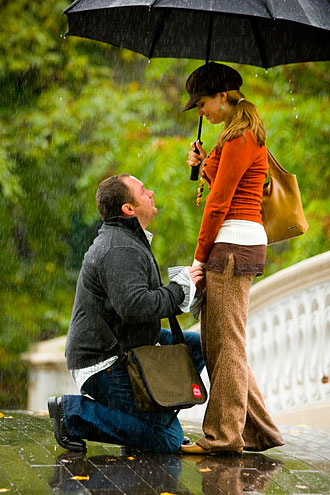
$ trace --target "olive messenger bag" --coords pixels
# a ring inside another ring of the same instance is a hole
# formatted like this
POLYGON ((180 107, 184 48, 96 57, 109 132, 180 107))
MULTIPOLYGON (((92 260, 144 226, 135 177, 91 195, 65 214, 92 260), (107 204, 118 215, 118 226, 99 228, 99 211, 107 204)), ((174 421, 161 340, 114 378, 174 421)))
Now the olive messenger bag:
POLYGON ((168 317, 173 338, 173 345, 146 345, 129 349, 126 353, 100 313, 93 310, 90 298, 83 297, 85 311, 95 324, 107 329, 110 340, 110 345, 109 349, 113 355, 117 355, 119 360, 127 367, 138 409, 143 412, 162 411, 175 411, 167 427, 174 420, 180 409, 189 408, 207 401, 207 391, 194 363, 189 349, 185 343, 183 333, 175 316, 168 317))
POLYGON ((183 333, 175 316, 170 316, 169 320, 174 343, 170 345, 148 345, 130 349, 128 353, 127 366, 138 408, 144 412, 161 410, 176 411, 196 405, 205 403, 207 399, 207 392, 200 376, 194 364, 190 351, 184 342, 183 333))

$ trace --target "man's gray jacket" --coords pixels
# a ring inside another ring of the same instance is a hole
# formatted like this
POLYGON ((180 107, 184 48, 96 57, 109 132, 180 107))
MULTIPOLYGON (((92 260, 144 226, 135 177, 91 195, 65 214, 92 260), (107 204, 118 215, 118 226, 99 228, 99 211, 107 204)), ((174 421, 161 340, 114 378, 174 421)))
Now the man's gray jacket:
POLYGON ((81 369, 106 360, 115 353, 110 350, 111 342, 109 327, 122 346, 123 350, 141 345, 154 344, 158 341, 161 327, 160 322, 161 318, 168 317, 177 312, 177 307, 184 299, 183 289, 175 282, 163 287, 159 269, 145 234, 136 217, 114 217, 104 222, 95 240, 85 255, 77 284, 75 299, 66 345, 66 355, 68 369, 81 369))

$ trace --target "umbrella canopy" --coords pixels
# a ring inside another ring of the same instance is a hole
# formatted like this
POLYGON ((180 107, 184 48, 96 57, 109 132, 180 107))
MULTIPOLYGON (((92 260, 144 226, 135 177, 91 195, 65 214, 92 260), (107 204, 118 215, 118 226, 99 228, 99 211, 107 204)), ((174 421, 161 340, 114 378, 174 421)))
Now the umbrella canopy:
POLYGON ((330 59, 330 5, 329 0, 130 0, 76 0, 64 13, 68 16, 69 29, 67 34, 93 39, 138 52, 148 57, 172 57, 227 61, 253 65, 267 68, 282 64, 330 59))

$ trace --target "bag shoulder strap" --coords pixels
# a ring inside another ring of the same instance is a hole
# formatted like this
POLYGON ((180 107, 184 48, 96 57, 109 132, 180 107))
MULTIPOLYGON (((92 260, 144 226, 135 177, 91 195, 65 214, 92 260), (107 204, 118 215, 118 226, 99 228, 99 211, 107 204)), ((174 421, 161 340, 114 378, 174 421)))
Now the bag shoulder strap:
POLYGON ((173 315, 168 318, 169 320, 171 330, 174 344, 185 343, 184 337, 179 323, 175 315, 173 315))
POLYGON ((267 147, 267 154, 269 169, 269 175, 273 176, 290 175, 290 176, 294 175, 289 172, 282 167, 267 147))

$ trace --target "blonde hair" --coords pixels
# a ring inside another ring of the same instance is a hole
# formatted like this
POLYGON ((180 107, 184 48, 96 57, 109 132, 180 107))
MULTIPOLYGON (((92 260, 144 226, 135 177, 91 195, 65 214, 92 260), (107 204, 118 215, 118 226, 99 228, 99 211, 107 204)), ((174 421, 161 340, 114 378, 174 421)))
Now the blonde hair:
POLYGON ((265 143, 266 139, 266 132, 261 118, 255 105, 245 99, 243 94, 238 90, 227 91, 227 100, 229 104, 233 106, 233 111, 230 120, 226 123, 224 128, 217 141, 216 146, 222 147, 226 141, 229 141, 241 135, 248 129, 256 136, 258 144, 262 147, 265 143))

